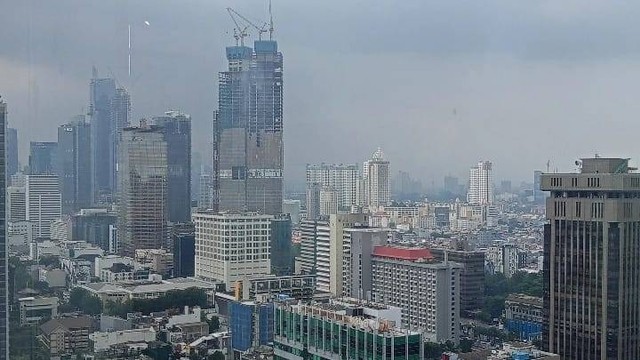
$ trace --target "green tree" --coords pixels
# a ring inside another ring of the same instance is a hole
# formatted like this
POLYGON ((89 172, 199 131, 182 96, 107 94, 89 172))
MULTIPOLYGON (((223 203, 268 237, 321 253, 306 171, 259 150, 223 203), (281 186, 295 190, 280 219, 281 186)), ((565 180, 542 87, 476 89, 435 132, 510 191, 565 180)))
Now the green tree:
POLYGON ((61 308, 65 311, 80 311, 86 314, 91 315, 96 315, 102 313, 102 303, 99 298, 94 296, 86 290, 79 287, 76 287, 71 290, 69 302, 61 308))
POLYGON ((225 360, 225 358, 224 354, 220 351, 216 351, 211 355, 209 356, 209 360, 225 360))

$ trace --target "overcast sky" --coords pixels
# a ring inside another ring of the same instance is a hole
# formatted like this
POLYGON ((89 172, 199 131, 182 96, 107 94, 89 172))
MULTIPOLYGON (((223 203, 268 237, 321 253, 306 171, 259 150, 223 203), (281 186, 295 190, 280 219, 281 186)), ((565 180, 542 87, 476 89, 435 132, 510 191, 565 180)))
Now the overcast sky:
MULTIPOLYGON (((467 176, 469 166, 480 160, 493 160, 496 182, 504 178, 531 181, 533 169, 544 169, 548 159, 552 168, 571 170, 574 159, 595 154, 640 158, 638 90, 640 86, 640 2, 608 2, 597 0, 485 1, 272 0, 276 34, 284 58, 286 171, 289 181, 301 181, 305 163, 320 162, 362 163, 380 146, 392 164, 393 171, 405 170, 437 186, 445 174, 467 176)), ((176 108, 193 116, 194 151, 208 152, 211 115, 217 104, 217 72, 226 69, 224 47, 233 44, 232 23, 225 9, 228 5, 257 22, 267 19, 267 0, 6 0, 0 12, 0 93, 8 103, 10 125, 19 129, 22 162, 26 161, 29 140, 55 140, 56 127, 87 108, 92 65, 105 76, 111 73, 131 92, 134 121, 176 108), (132 77, 127 77, 127 23, 132 25, 132 77)))

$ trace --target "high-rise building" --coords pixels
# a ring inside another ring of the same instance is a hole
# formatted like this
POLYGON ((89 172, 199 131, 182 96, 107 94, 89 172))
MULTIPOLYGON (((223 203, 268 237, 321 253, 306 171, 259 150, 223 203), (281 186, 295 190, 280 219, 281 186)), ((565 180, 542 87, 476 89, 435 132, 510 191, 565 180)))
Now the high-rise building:
POLYGON ((183 223, 181 224, 174 224, 171 230, 171 234, 173 246, 173 277, 191 277, 195 275, 195 228, 193 223, 183 223))
POLYGON ((117 225, 119 242, 121 247, 120 252, 127 256, 133 256, 136 249, 159 249, 167 244, 168 236, 168 230, 167 225, 169 208, 167 182, 168 182, 167 145, 161 128, 142 120, 139 127, 130 127, 124 129, 119 149, 118 194, 118 218, 117 225))
POLYGON ((366 161, 364 166, 363 175, 365 190, 366 205, 374 209, 382 206, 386 206, 390 204, 390 178, 389 161, 385 160, 382 150, 379 147, 373 155, 371 160, 366 161))
POLYGON ((306 195, 306 218, 310 220, 315 220, 319 218, 321 214, 320 210, 320 195, 322 187, 320 183, 313 183, 307 184, 306 195))
POLYGON ((300 200, 286 199, 283 202, 283 213, 289 214, 291 219, 292 225, 297 226, 300 222, 301 202, 300 200))
POLYGON ((340 209, 348 211, 350 207, 357 204, 357 192, 359 177, 358 165, 328 164, 314 164, 307 164, 306 171, 306 181, 308 187, 315 183, 319 183, 323 187, 328 187, 334 189, 337 194, 337 204, 340 209))
POLYGON ((30 143, 29 168, 29 174, 36 175, 48 175, 55 174, 57 159, 57 152, 58 144, 55 142, 39 141, 30 143))
POLYGON ((11 186, 7 188, 7 221, 13 223, 27 220, 26 219, 26 200, 25 187, 19 187, 11 186))
POLYGON ((6 103, 0 98, 0 223, 2 230, 0 233, 0 360, 4 360, 9 359, 8 306, 8 265, 6 235, 6 170, 7 166, 6 162, 6 152, 5 134, 7 126, 7 110, 6 103))
POLYGON ((175 111, 167 111, 164 116, 154 118, 155 125, 161 127, 167 145, 168 179, 168 200, 171 205, 169 209, 169 221, 173 223, 183 223, 191 220, 191 116, 175 111))
POLYGON ((388 231, 380 228, 349 228, 344 230, 343 239, 343 271, 342 296, 345 296, 368 301, 372 300, 372 255, 375 247, 387 244, 388 231))
POLYGON ((470 167, 469 188, 467 196, 467 202, 474 205, 492 205, 494 200, 494 195, 492 165, 491 161, 480 161, 476 166, 470 167))
POLYGON ((325 223, 328 228, 328 222, 308 219, 309 220, 302 220, 299 227, 301 235, 300 246, 300 255, 296 257, 295 261, 296 265, 296 273, 308 274, 312 274, 316 272, 315 270, 317 254, 317 228, 320 223, 325 223))
POLYGON ((72 122, 62 125, 58 129, 58 147, 56 172, 59 178, 62 198, 62 206, 63 214, 71 214, 81 209, 90 207, 93 198, 92 183, 91 150, 91 134, 90 125, 85 122, 84 115, 80 115, 72 122))
POLYGON ((210 281, 215 280, 225 282, 227 289, 235 288, 237 282, 247 277, 267 275, 271 272, 270 250, 272 216, 253 213, 232 213, 196 212, 192 215, 195 226, 196 245, 195 260, 195 276, 210 281))
POLYGON ((93 189, 96 201, 110 201, 117 186, 117 160, 119 152, 118 147, 124 128, 128 127, 131 104, 129 95, 125 89, 116 88, 115 80, 111 78, 99 78, 95 69, 90 85, 90 105, 92 157, 93 174, 92 175, 93 189))
POLYGON ((468 251, 460 250, 438 249, 435 248, 430 250, 435 259, 439 261, 445 261, 445 257, 449 261, 462 264, 463 268, 460 275, 460 310, 463 312, 477 310, 481 308, 484 304, 485 278, 485 253, 481 251, 468 251))
POLYGON ((8 185, 12 185, 10 181, 12 175, 17 174, 20 170, 19 161, 19 157, 18 134, 17 129, 13 128, 7 128, 6 138, 7 162, 7 178, 9 181, 8 185))
POLYGON ((254 48, 243 46, 227 47, 228 71, 219 72, 219 95, 218 110, 214 119, 213 139, 214 189, 214 210, 225 211, 256 211, 261 213, 275 215, 282 212, 284 151, 283 135, 283 58, 277 47, 277 42, 270 40, 254 41, 254 48))
POLYGON ((487 252, 487 260, 493 267, 493 271, 497 273, 502 273, 505 277, 510 278, 519 270, 519 257, 518 248, 513 244, 499 244, 501 245, 491 246, 487 252))
POLYGON ((320 189, 319 198, 319 205, 320 209, 319 216, 327 216, 338 213, 338 193, 332 187, 325 186, 320 189))
POLYGON ((432 342, 438 342, 451 341, 457 344, 459 340, 460 308, 460 273, 463 265, 450 262, 441 262, 434 260, 429 250, 424 248, 409 248, 386 246, 378 246, 374 248, 372 265, 373 271, 373 297, 375 301, 395 306, 402 308, 402 321, 404 326, 410 329, 424 331, 426 338, 432 342))
POLYGON ((277 276, 285 276, 292 275, 294 271, 293 247, 292 240, 292 226, 291 217, 287 214, 281 214, 271 219, 271 242, 270 246, 271 250, 271 273, 277 276))
POLYGON ((34 223, 36 237, 46 238, 50 237, 50 226, 52 222, 60 218, 62 214, 62 204, 58 177, 55 175, 27 175, 25 188, 26 208, 26 220, 34 223))
POLYGON ((71 237, 73 241, 85 241, 91 244, 98 246, 106 252, 112 252, 111 244, 114 243, 113 235, 117 220, 117 215, 104 209, 81 209, 78 213, 71 216, 72 232, 71 237))
POLYGON ((580 173, 550 173, 541 175, 541 189, 551 193, 546 202, 546 213, 549 221, 544 230, 543 346, 565 359, 634 359, 640 357, 640 339, 637 335, 640 331, 640 304, 638 297, 640 286, 637 275, 640 271, 640 174, 629 167, 629 158, 582 158, 580 173))
POLYGON ((544 191, 541 190, 541 177, 543 173, 542 171, 536 170, 535 172, 534 170, 533 183, 533 191, 532 189, 534 203, 539 204, 543 204, 545 200, 546 196, 544 191))

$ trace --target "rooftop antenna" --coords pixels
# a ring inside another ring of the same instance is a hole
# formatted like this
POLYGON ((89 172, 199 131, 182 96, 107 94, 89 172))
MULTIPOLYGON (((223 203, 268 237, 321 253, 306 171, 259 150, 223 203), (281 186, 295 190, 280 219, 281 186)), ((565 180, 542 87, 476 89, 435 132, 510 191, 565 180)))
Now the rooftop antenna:
POLYGON ((273 35, 274 29, 273 22, 272 11, 271 0, 269 0, 269 18, 270 16, 269 25, 269 39, 271 42, 273 35))

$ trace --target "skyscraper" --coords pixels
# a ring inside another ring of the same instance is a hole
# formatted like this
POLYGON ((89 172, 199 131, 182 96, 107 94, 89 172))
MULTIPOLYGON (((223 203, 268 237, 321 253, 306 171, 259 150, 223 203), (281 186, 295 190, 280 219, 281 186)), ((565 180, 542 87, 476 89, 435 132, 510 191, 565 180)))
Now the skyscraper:
POLYGON ((469 186, 467 200, 470 204, 477 205, 489 205, 493 204, 494 196, 493 182, 492 165, 491 161, 481 161, 475 166, 471 167, 470 171, 469 186))
POLYGON ((543 173, 542 171, 536 170, 535 172, 534 170, 533 183, 533 199, 534 203, 539 204, 543 204, 546 196, 544 191, 541 190, 541 177, 543 173))
POLYGON ((58 139, 57 172, 59 179, 62 198, 62 210, 64 214, 71 214, 83 208, 87 208, 91 206, 93 197, 91 177, 91 134, 90 125, 85 122, 84 115, 80 115, 73 121, 67 124, 61 125, 58 129, 58 139))
POLYGON ((5 134, 7 122, 7 112, 6 103, 0 98, 0 228, 3 228, 0 232, 0 360, 4 360, 9 358, 8 310, 8 281, 7 283, 8 269, 6 235, 6 171, 5 134))
POLYGON ((157 126, 161 127, 167 146, 168 178, 168 200, 170 205, 169 210, 168 220, 173 223, 182 223, 191 221, 191 116, 175 111, 165 112, 165 116, 153 118, 157 126))
POLYGON ((320 183, 311 183, 307 184, 306 195, 306 218, 310 220, 315 220, 319 218, 321 214, 320 211, 320 195, 322 187, 320 183))
MULTIPOLYGON (((10 180, 11 176, 20 171, 19 164, 19 160, 18 133, 15 128, 7 128, 6 138, 7 168, 7 179, 10 180)), ((8 185, 11 185, 10 181, 8 185)))
POLYGON ((365 192, 366 204, 371 208, 376 208, 389 205, 390 201, 390 180, 389 161, 384 159, 384 155, 381 148, 378 148, 376 152, 373 155, 371 160, 365 162, 363 173, 363 177, 365 188, 365 192))
POLYGON ((61 217, 61 198, 58 178, 57 175, 27 175, 25 188, 26 208, 26 220, 35 223, 35 236, 48 238, 50 235, 50 224, 61 217))
POLYGON ((195 228, 193 223, 184 223, 172 225, 171 233, 173 248, 173 277, 191 277, 195 275, 195 228))
POLYGON ((118 150, 118 145, 123 129, 129 125, 130 103, 130 98, 125 89, 116 88, 115 80, 111 78, 98 78, 95 68, 90 85, 90 100, 91 134, 93 177, 93 189, 97 201, 110 200, 113 192, 117 185, 116 173, 118 150))
POLYGON ((314 183, 318 183, 322 186, 331 187, 337 192, 338 198, 338 207, 342 210, 349 210, 352 205, 356 205, 358 197, 357 192, 359 177, 358 165, 328 164, 307 164, 306 169, 306 181, 308 186, 314 183))
POLYGON ((544 230, 544 281, 543 344, 546 349, 558 354, 564 359, 636 359, 640 357, 640 304, 638 297, 640 286, 638 279, 640 272, 640 174, 632 171, 628 164, 628 159, 616 158, 588 158, 581 161, 581 171, 577 173, 550 173, 541 175, 541 189, 551 193, 546 202, 546 213, 549 221, 544 230))
POLYGON ((270 40, 254 41, 254 48, 243 46, 227 47, 228 71, 219 72, 219 100, 213 128, 214 210, 253 211, 274 215, 282 212, 284 151, 283 135, 283 58, 277 47, 277 42, 270 40))
POLYGON ((30 143, 29 168, 29 173, 33 175, 48 175, 55 174, 55 171, 57 159, 57 148, 58 144, 55 142, 39 141, 30 143))
POLYGON ((167 153, 167 144, 164 137, 162 128, 154 125, 149 125, 145 120, 141 120, 140 126, 125 128, 122 137, 122 141, 119 148, 118 195, 118 218, 117 222, 118 236, 121 248, 119 252, 127 256, 133 256, 136 249, 157 249, 165 246, 168 235, 167 229, 168 211, 168 195, 167 182, 168 176, 167 153))

